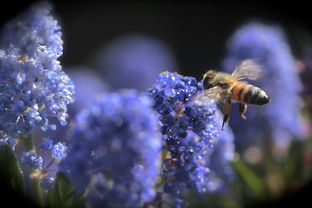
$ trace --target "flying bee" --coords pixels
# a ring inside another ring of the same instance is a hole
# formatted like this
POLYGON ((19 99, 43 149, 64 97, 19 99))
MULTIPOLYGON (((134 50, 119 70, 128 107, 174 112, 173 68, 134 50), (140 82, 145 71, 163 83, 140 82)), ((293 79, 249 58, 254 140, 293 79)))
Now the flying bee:
POLYGON ((245 113, 247 109, 247 104, 260 105, 264 105, 270 103, 270 99, 266 92, 259 88, 244 81, 245 79, 254 80, 258 79, 261 75, 261 67, 254 61, 250 59, 246 59, 239 64, 234 70, 232 74, 225 73, 212 70, 207 71, 203 76, 203 92, 195 97, 194 102, 200 105, 204 105, 211 100, 215 100, 223 106, 223 110, 224 116, 222 126, 222 131, 224 128, 224 124, 229 121, 231 110, 231 104, 232 100, 239 102, 238 108, 240 115, 243 119, 246 119, 245 113))

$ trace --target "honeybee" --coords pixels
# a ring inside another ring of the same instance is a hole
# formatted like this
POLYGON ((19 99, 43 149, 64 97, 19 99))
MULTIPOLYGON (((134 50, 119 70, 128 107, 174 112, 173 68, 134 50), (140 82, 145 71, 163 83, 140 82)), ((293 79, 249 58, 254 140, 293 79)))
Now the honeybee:
POLYGON ((270 99, 266 92, 259 88, 244 81, 245 79, 254 80, 258 79, 261 75, 261 67, 254 61, 250 59, 246 59, 239 64, 234 70, 232 74, 222 72, 218 72, 214 70, 210 70, 206 72, 203 76, 203 93, 196 96, 194 100, 196 104, 202 105, 207 104, 210 100, 214 100, 221 104, 223 108, 224 118, 223 116, 222 131, 224 128, 225 123, 229 121, 231 110, 231 104, 232 100, 238 102, 239 102, 238 108, 240 115, 243 119, 246 119, 245 113, 247 109, 247 104, 260 105, 264 105, 270 103, 270 99))

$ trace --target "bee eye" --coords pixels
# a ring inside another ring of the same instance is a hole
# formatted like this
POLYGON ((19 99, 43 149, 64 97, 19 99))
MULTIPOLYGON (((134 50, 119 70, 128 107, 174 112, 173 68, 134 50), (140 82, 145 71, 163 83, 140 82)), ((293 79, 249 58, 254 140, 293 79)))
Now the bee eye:
POLYGON ((213 70, 210 70, 204 74, 203 85, 203 86, 205 90, 208 89, 209 89, 215 86, 214 83, 214 81, 213 81, 216 74, 217 73, 213 70))
POLYGON ((213 87, 210 83, 211 78, 212 77, 209 76, 205 77, 204 81, 203 79, 204 89, 208 89, 212 87, 213 87))
POLYGON ((219 85, 217 86, 220 86, 222 88, 228 88, 229 86, 227 83, 221 82, 217 84, 219 85))

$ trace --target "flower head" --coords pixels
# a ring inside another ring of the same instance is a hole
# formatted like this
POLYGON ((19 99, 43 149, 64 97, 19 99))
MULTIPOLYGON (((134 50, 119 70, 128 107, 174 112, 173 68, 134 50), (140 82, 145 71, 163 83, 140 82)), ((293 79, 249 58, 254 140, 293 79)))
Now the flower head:
POLYGON ((40 139, 39 148, 41 153, 42 151, 44 158, 44 160, 48 159, 45 157, 50 156, 51 158, 46 167, 43 167, 44 171, 47 172, 49 167, 55 162, 57 163, 61 160, 65 158, 67 154, 67 152, 68 146, 63 143, 59 142, 55 144, 54 145, 54 141, 49 137, 45 137, 40 139), (51 154, 49 155, 46 154, 51 154))
POLYGON ((109 91, 109 88, 106 83, 102 80, 100 76, 92 70, 86 67, 79 66, 77 67, 68 68, 69 74, 71 78, 75 85, 75 101, 71 106, 71 108, 69 108, 69 114, 71 115, 75 115, 87 107, 93 105, 96 101, 97 96, 106 91, 109 91), (87 97, 88 99, 85 98, 87 97))
POLYGON ((192 77, 184 77, 178 74, 166 72, 160 74, 157 80, 157 85, 149 90, 149 94, 155 101, 154 107, 160 115, 160 120, 162 123, 162 134, 173 134, 183 138, 187 136, 187 130, 190 129, 198 135, 207 138, 206 141, 211 145, 213 144, 213 140, 217 138, 217 131, 210 121, 214 120, 214 114, 217 106, 213 103, 206 106, 202 106, 200 107, 191 102, 193 96, 201 92, 202 92, 202 83, 196 81, 196 79, 192 77))
POLYGON ((48 151, 52 149, 53 147, 53 140, 48 137, 45 137, 40 139, 39 149, 43 151, 48 151))
MULTIPOLYGON (((104 82, 99 75, 94 72, 94 71, 87 67, 81 66, 74 66, 76 67, 65 68, 68 74, 75 86, 75 101, 70 106, 67 111, 68 115, 68 121, 69 123, 74 120, 75 116, 86 107, 93 105, 96 101, 97 96, 104 92, 109 90, 108 86, 104 82)), ((48 136, 55 138, 59 138, 59 141, 65 141, 69 132, 71 128, 71 124, 66 126, 59 127, 56 131, 50 128, 49 130, 45 131, 38 130, 34 131, 35 138, 47 137, 48 136)), ((52 118, 50 122, 57 121, 55 118, 52 118)))
MULTIPOLYGON (((210 191, 221 191, 225 189, 228 184, 232 181, 235 176, 234 172, 232 168, 231 164, 234 158, 235 148, 234 141, 235 137, 232 130, 230 126, 226 126, 223 131, 219 131, 219 139, 215 142, 212 154, 211 154, 209 163, 209 167, 213 173, 212 172, 211 176, 215 180, 210 180, 210 191)), ((220 111, 216 111, 216 125, 218 129, 221 129, 222 119, 222 115, 220 111)))
POLYGON ((199 106, 193 103, 194 96, 202 92, 202 83, 191 77, 185 77, 174 73, 164 72, 158 76, 157 85, 150 89, 148 93, 155 101, 154 107, 159 114, 159 118, 161 122, 161 128, 163 136, 163 156, 162 177, 164 181, 163 190, 158 191, 169 198, 169 203, 173 202, 175 207, 185 206, 184 197, 190 191, 194 191, 198 193, 204 193, 212 191, 221 190, 222 186, 220 185, 225 179, 221 177, 224 171, 219 169, 218 161, 226 166, 224 167, 229 167, 229 162, 232 158, 224 159, 224 155, 233 154, 233 135, 228 138, 223 137, 220 139, 218 130, 220 129, 221 121, 216 115, 217 111, 216 104, 212 102, 207 104, 207 106, 199 106), (225 148, 223 152, 215 148, 222 149, 224 144, 232 144, 231 148, 225 148))
POLYGON ((25 57, 32 58, 37 58, 37 56, 41 56, 42 60, 48 62, 54 62, 62 55, 63 45, 61 29, 60 25, 58 23, 50 13, 51 7, 48 3, 42 2, 32 6, 25 12, 21 14, 11 22, 5 25, 2 31, 0 40, 1 44, 0 43, 1 48, 9 50, 14 54, 18 54, 25 57), (46 56, 50 55, 50 57, 46 56))
POLYGON ((29 133, 32 128, 39 127, 43 130, 56 127, 49 123, 49 117, 57 117, 62 125, 66 125, 67 112, 67 105, 73 101, 74 86, 68 76, 64 73, 58 59, 62 53, 62 42, 60 27, 57 22, 50 14, 51 7, 48 4, 42 3, 33 6, 27 11, 12 21, 5 25, 0 36, 0 121, 0 128, 8 134, 14 137, 21 136, 29 133))
POLYGON ((55 178, 50 176, 45 176, 41 178, 40 181, 40 187, 43 189, 50 190, 54 189, 55 185, 55 178))
POLYGON ((271 103, 262 107, 254 107, 250 106, 246 115, 248 120, 244 121, 234 114, 231 124, 238 140, 237 144, 241 147, 245 146, 251 143, 258 143, 266 137, 270 135, 275 143, 286 147, 290 140, 291 136, 300 136, 300 129, 299 112, 300 104, 299 93, 301 89, 300 81, 295 69, 295 61, 285 38, 280 28, 253 22, 245 25, 238 29, 228 43, 227 48, 228 54, 224 62, 224 69, 229 72, 232 72, 236 65, 244 59, 253 59, 263 66, 263 77, 253 84, 265 90, 271 96, 271 103))
POLYGON ((64 159, 66 157, 67 151, 67 146, 64 144, 60 142, 56 143, 58 144, 53 145, 52 150, 51 148, 52 157, 56 159, 64 159))
POLYGON ((170 50, 166 44, 154 38, 138 34, 126 34, 114 40, 99 52, 99 54, 96 60, 97 68, 101 70, 105 75, 106 82, 114 89, 133 88, 140 90, 147 90, 155 80, 159 73, 165 70, 175 70, 175 60, 170 50))
POLYGON ((13 138, 7 135, 7 134, 0 130, 0 147, 2 144, 6 144, 10 146, 10 147, 13 151, 15 150, 16 142, 16 138, 13 138))
POLYGON ((22 163, 27 165, 34 169, 37 169, 42 167, 43 165, 43 161, 42 157, 38 155, 32 151, 27 151, 29 152, 23 152, 21 159, 21 161, 22 163))
POLYGON ((40 180, 40 188, 50 190, 54 188, 55 184, 55 175, 59 168, 58 167, 59 162, 66 156, 67 152, 67 147, 65 144, 58 142, 57 144, 53 144, 53 139, 45 137, 40 139, 39 147, 39 151, 36 153, 32 151, 23 152, 21 158, 21 162, 29 167, 34 169, 38 169, 38 174, 32 175, 33 179, 40 180))
POLYGON ((79 193, 83 193, 86 187, 88 187, 88 202, 94 207, 101 206, 114 207, 137 207, 142 206, 144 202, 152 200, 155 194, 153 188, 158 172, 159 159, 158 155, 161 145, 161 140, 158 129, 157 120, 155 115, 151 108, 152 104, 151 100, 133 90, 116 93, 104 94, 98 102, 89 109, 77 115, 75 128, 70 140, 69 151, 66 158, 61 162, 61 167, 64 172, 68 173, 79 193))

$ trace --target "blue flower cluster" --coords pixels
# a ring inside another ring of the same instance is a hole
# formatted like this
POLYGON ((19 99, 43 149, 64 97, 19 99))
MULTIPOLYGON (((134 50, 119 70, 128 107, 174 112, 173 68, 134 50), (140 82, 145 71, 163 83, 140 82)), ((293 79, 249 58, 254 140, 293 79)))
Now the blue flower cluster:
MULTIPOLYGON (((235 177, 235 174, 231 164, 234 158, 235 149, 234 140, 235 142, 235 137, 232 130, 230 126, 226 126, 224 130, 219 132, 219 139, 215 142, 212 154, 211 153, 209 167, 213 172, 210 177, 214 179, 210 179, 210 190, 218 192, 225 190, 230 182, 232 182, 235 177)), ((221 129, 222 122, 223 118, 223 114, 218 110, 216 113, 216 125, 218 129, 221 129)))
POLYGON ((147 36, 139 34, 125 34, 125 35, 118 37, 100 51, 97 56, 96 63, 96 68, 104 74, 104 79, 113 89, 132 88, 145 91, 147 89, 154 83, 159 73, 165 70, 171 70, 176 68, 175 58, 167 45, 160 40, 147 36))
POLYGON ((87 106, 92 106, 96 101, 97 96, 104 92, 106 92, 110 90, 109 86, 102 80, 98 73, 96 73, 91 69, 87 67, 81 66, 76 66, 78 67, 74 67, 68 68, 68 73, 75 85, 75 101, 71 106, 69 109, 69 114, 72 119, 75 115, 81 111, 87 106), (88 99, 85 98, 88 97, 88 99))
MULTIPOLYGON (((121 207, 132 208, 152 206, 159 203, 164 204, 168 203, 174 207, 186 207, 185 198, 190 191, 202 194, 214 191, 221 191, 227 182, 227 178, 232 176, 232 170, 229 163, 234 157, 233 134, 229 128, 220 133, 221 119, 215 103, 211 102, 201 106, 193 102, 193 98, 202 92, 202 83, 191 77, 185 77, 175 73, 164 72, 159 75, 155 86, 148 91, 148 96, 140 94, 136 89, 103 94, 98 102, 91 99, 87 100, 89 108, 77 115, 74 128, 71 135, 69 149, 61 142, 55 143, 48 137, 41 138, 38 146, 40 151, 27 151, 22 153, 21 164, 36 170, 34 176, 40 178, 41 189, 52 190, 55 186, 55 173, 59 168, 69 176, 78 193, 86 195, 87 207, 121 207)), ((27 136, 32 129, 55 130, 57 125, 52 121, 57 118, 62 125, 66 125, 67 105, 73 102, 74 87, 72 82, 64 72, 58 60, 62 54, 63 46, 61 29, 56 20, 50 15, 51 7, 46 3, 39 3, 3 27, 0 37, 0 144, 10 144, 14 150, 15 138, 27 136)), ((141 90, 147 87, 164 67, 172 68, 174 61, 168 49, 158 41, 141 36, 126 36, 108 47, 101 66, 105 69, 113 87, 135 87, 141 90)), ((84 82, 97 79, 79 74, 77 80, 84 82)), ((104 87, 101 82, 92 83, 95 88, 104 87)), ((81 95, 87 93, 81 89, 81 95)))
POLYGON ((6 144, 10 146, 10 147, 13 151, 15 150, 16 142, 16 138, 11 137, 7 135, 7 134, 0 130, 0 147, 2 144, 6 144))
POLYGON ((40 155, 39 155, 32 151, 24 152, 22 153, 21 162, 23 164, 25 164, 30 167, 34 169, 38 169, 41 170, 44 175, 40 180, 40 186, 44 189, 52 189, 54 186, 55 180, 56 179, 52 176, 46 174, 51 174, 54 170, 51 169, 51 167, 56 165, 59 161, 66 157, 67 153, 67 147, 65 144, 58 142, 57 144, 53 144, 53 140, 49 138, 40 138, 39 148, 42 154, 40 155), (49 152, 50 154, 51 159, 49 161, 47 158, 49 152))
MULTIPOLYGON (((171 206, 178 207, 185 206, 184 201, 185 196, 190 190, 200 193, 221 190, 222 179, 219 177, 222 173, 217 166, 213 166, 218 161, 212 161, 214 158, 229 162, 234 151, 233 140, 233 136, 230 131, 227 135, 223 135, 219 138, 219 131, 221 128, 221 120, 216 115, 217 111, 216 104, 211 102, 204 106, 197 106, 192 100, 194 96, 202 92, 202 82, 197 82, 195 78, 191 77, 186 77, 173 73, 165 72, 159 75, 156 86, 150 89, 148 93, 155 101, 154 107, 159 114, 159 118, 161 122, 161 131, 163 135, 163 156, 162 177, 164 181, 164 185, 159 193, 168 198, 167 203, 174 204, 171 206), (229 144, 229 148, 223 149, 223 144, 229 144)), ((229 168, 229 163, 224 165, 229 168)))
MULTIPOLYGON (((206 105, 209 107, 199 107, 192 102, 191 101, 193 96, 201 92, 202 92, 202 83, 197 81, 194 77, 184 77, 175 73, 164 72, 160 74, 157 80, 157 85, 149 90, 149 94, 155 101, 154 107, 160 115, 160 120, 163 125, 161 130, 163 134, 173 134, 183 138, 187 136, 187 130, 190 129, 200 136, 206 138, 207 142, 211 145, 217 137, 217 131, 214 125, 209 125, 214 118, 214 114, 217 106, 213 103, 206 105)), ((167 138, 170 140, 173 138, 167 138)))
POLYGON ((224 69, 228 72, 232 72, 237 64, 244 59, 255 59, 258 63, 262 65, 263 71, 263 77, 259 80, 253 83, 267 92, 270 96, 272 101, 269 105, 255 108, 250 106, 246 115, 248 120, 244 121, 234 114, 231 124, 238 140, 237 143, 239 149, 244 148, 250 144, 261 143, 263 139, 270 135, 275 143, 282 148, 286 148, 291 140, 292 136, 300 136, 300 123, 299 116, 300 102, 299 93, 302 87, 298 76, 295 70, 295 60, 291 53, 290 49, 284 36, 280 28, 263 24, 258 22, 253 22, 242 26, 237 30, 229 41, 227 47, 228 54, 223 63, 224 69))
MULTIPOLYGON (((88 106, 92 106, 96 101, 97 96, 104 92, 110 91, 108 85, 103 81, 99 75, 89 68, 84 66, 78 66, 66 68, 67 73, 73 82, 75 86, 75 101, 71 104, 67 111, 68 115, 68 120, 69 124, 74 121, 76 115, 81 111, 88 106)), ((63 141, 66 140, 72 125, 67 125, 59 128, 55 131, 51 130, 44 131, 38 130, 34 131, 34 138, 38 138, 50 136, 52 138, 59 138, 63 141)), ((56 121, 56 119, 52 119, 51 122, 56 121)))
POLYGON ((69 142, 69 151, 67 156, 60 164, 62 170, 70 176, 78 193, 82 194, 87 187, 87 202, 93 207, 142 207, 143 203, 153 200, 155 194, 154 187, 159 172, 161 143, 157 118, 152 110, 152 102, 148 97, 141 95, 136 90, 129 90, 111 94, 107 93, 100 97, 99 101, 87 110, 80 113, 76 118, 76 124, 72 135, 69 142))
POLYGON ((27 151, 29 152, 23 152, 21 159, 21 161, 22 163, 27 165, 32 168, 35 169, 41 168, 43 165, 43 160, 41 156, 36 155, 36 153, 32 151, 27 151))
POLYGON ((51 154, 52 158, 58 159, 60 160, 66 157, 67 153, 67 147, 64 143, 58 142, 57 144, 53 145, 52 149, 51 150, 51 154))
POLYGON ((63 42, 61 38, 61 29, 57 22, 50 14, 51 7, 45 3, 39 3, 3 27, 0 37, 0 129, 12 137, 18 137, 27 135, 33 127, 39 127, 43 130, 51 129, 55 129, 57 125, 49 123, 49 118, 57 117, 62 125, 66 125, 67 112, 67 105, 73 101, 74 87, 70 79, 63 71, 58 59, 62 54, 62 49, 63 42))
POLYGON ((48 137, 45 137, 40 139, 39 148, 39 150, 45 153, 50 152, 53 159, 60 160, 64 159, 67 155, 67 146, 63 143, 59 142, 55 144, 52 143, 54 143, 52 139, 48 137))
POLYGON ((39 145, 39 149, 42 151, 48 151, 52 149, 53 147, 53 140, 48 137, 44 138, 41 138, 40 144, 39 145))
POLYGON ((49 176, 45 176, 41 178, 40 183, 40 187, 47 190, 53 190, 55 186, 55 180, 57 180, 53 177, 49 176))

